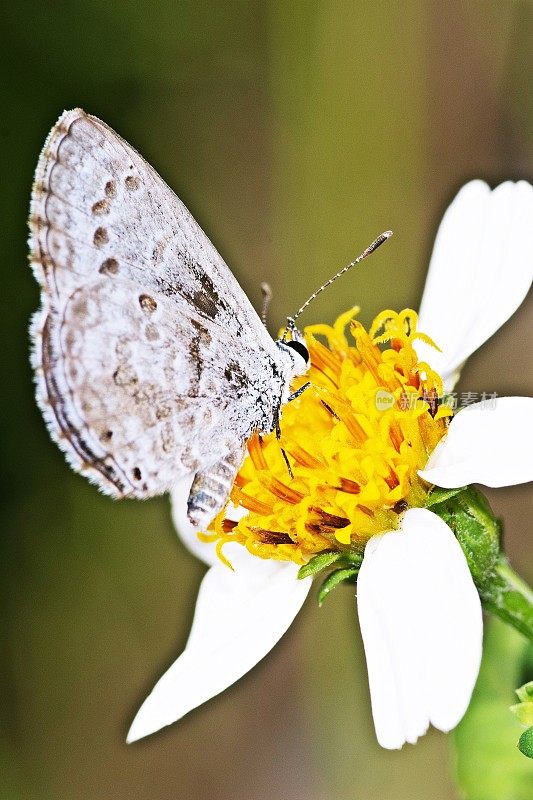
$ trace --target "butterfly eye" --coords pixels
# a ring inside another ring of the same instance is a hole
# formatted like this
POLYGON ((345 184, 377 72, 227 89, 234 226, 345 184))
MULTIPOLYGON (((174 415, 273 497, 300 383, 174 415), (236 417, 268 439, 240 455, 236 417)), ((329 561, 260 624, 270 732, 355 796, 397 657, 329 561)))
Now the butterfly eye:
POLYGON ((286 341, 286 345, 291 348, 295 351, 302 357, 306 364, 310 363, 309 362, 309 352, 306 346, 301 342, 294 340, 286 341))

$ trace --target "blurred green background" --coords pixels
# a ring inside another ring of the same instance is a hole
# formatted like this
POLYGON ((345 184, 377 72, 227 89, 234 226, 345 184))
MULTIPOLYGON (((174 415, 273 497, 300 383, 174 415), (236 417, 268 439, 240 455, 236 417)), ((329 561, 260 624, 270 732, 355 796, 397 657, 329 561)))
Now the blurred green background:
MULTIPOLYGON (((369 713, 367 680, 351 590, 339 589, 319 612, 313 598, 275 650, 245 679, 171 728, 132 747, 124 744, 125 733, 140 701, 184 645, 203 568, 175 539, 166 498, 143 503, 112 503, 68 469, 36 410, 28 361, 27 321, 38 303, 38 291, 26 262, 26 218, 33 171, 45 135, 63 109, 79 105, 110 123, 156 167, 196 216, 258 307, 260 281, 269 280, 275 293, 270 318, 273 332, 318 284, 354 256, 382 229, 393 228, 396 237, 359 271, 341 280, 308 310, 304 323, 328 321, 357 301, 367 323, 378 310, 418 304, 437 222, 456 189, 467 179, 533 178, 533 4, 527 0, 405 0, 401 2, 281 2, 177 2, 20 0, 4 7, 0 46, 2 99, 0 126, 2 165, 1 217, 3 390, 0 395, 2 429, 1 660, 0 800, 179 800, 354 799, 443 800, 460 796, 454 785, 450 738, 433 731, 416 746, 395 754, 378 749, 369 713)), ((531 326, 533 309, 530 301, 466 368, 459 389, 531 394, 531 326)), ((506 519, 506 547, 516 568, 531 580, 533 568, 526 551, 533 508, 531 493, 522 487, 490 493, 494 508, 506 519)), ((526 800, 525 776, 512 788, 511 772, 532 766, 513 749, 521 729, 511 722, 501 749, 491 753, 491 768, 500 779, 498 800, 526 800)), ((519 683, 521 642, 505 645, 499 644, 505 674, 486 661, 506 723, 513 687, 519 683)), ((485 757, 463 726, 461 770, 481 779, 486 771, 485 757)))

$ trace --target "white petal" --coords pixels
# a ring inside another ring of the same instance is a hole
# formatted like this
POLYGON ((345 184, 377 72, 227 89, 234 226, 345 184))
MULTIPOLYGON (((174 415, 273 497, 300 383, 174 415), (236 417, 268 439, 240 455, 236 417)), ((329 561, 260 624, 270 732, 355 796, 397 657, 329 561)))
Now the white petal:
POLYGON ((479 669, 482 641, 482 620, 480 600, 461 549, 451 530, 438 516, 425 509, 410 509, 403 517, 401 530, 389 532, 372 538, 367 545, 357 584, 358 611, 367 662, 373 715, 378 741, 385 748, 398 749, 406 742, 414 743, 427 730, 429 723, 444 731, 449 730, 459 722, 467 708, 479 669))
POLYGON ((505 397, 474 404, 463 409, 452 419, 448 432, 431 455, 425 469, 419 472, 420 476, 428 482, 444 488, 453 488, 475 483, 493 487, 508 486, 533 481, 533 398, 515 397, 505 397))
POLYGON ((219 562, 211 567, 202 581, 197 601, 192 629, 185 650, 159 681, 138 712, 128 734, 127 741, 132 742, 176 721, 190 711, 227 688, 247 672, 268 653, 285 632, 302 606, 311 585, 311 579, 297 580, 298 567, 294 564, 262 560, 249 554, 242 545, 232 544, 224 551, 236 569, 234 573, 219 562))
POLYGON ((503 183, 492 192, 483 181, 475 180, 463 187, 445 213, 436 238, 420 310, 419 329, 429 335, 442 350, 441 354, 421 343, 416 348, 420 358, 429 362, 442 376, 448 389, 452 388, 463 362, 502 326, 524 300, 533 279, 533 187, 524 181, 503 183))

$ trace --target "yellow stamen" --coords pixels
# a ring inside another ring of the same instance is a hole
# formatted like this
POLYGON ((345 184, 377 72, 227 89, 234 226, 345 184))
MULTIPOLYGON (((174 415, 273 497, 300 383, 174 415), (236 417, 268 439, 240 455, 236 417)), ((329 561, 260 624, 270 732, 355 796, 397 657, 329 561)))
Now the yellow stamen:
POLYGON ((294 389, 309 379, 312 385, 299 398, 283 407, 281 444, 273 433, 263 437, 253 435, 248 444, 248 455, 231 491, 231 501, 250 512, 237 522, 227 519, 225 509, 215 520, 203 540, 217 541, 217 552, 225 562, 221 549, 228 541, 237 541, 257 556, 305 563, 315 554, 330 549, 361 551, 371 535, 398 527, 400 514, 409 507, 423 505, 429 488, 417 475, 446 431, 452 409, 440 403, 443 389, 441 377, 426 363, 419 362, 412 343, 419 340, 435 346, 430 338, 416 330, 418 315, 409 308, 399 313, 387 310, 378 315, 368 331, 354 317, 359 309, 350 309, 332 325, 309 326, 304 332, 311 359, 309 374, 296 380, 294 389), (294 478, 290 477, 279 446, 288 453, 294 478))

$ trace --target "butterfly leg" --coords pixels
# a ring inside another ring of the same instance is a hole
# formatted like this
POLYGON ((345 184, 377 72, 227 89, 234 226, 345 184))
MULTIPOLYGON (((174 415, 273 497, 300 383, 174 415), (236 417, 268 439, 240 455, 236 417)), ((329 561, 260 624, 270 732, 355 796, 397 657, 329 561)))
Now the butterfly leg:
POLYGON ((311 386, 311 382, 307 381, 309 382, 304 383, 301 387, 291 394, 289 396, 286 402, 290 402, 296 399, 307 389, 311 386))
POLYGON ((242 463, 244 456, 244 446, 238 450, 230 452, 222 459, 204 471, 196 473, 192 484, 187 503, 187 515, 190 522, 199 529, 205 529, 222 508, 227 500, 236 475, 242 463))
MULTIPOLYGON (((293 479, 294 475, 285 450, 280 446, 281 453, 284 459, 290 478, 293 479)), ((278 441, 281 439, 281 432, 279 416, 279 408, 276 416, 275 429, 276 433, 276 437, 278 441)))

